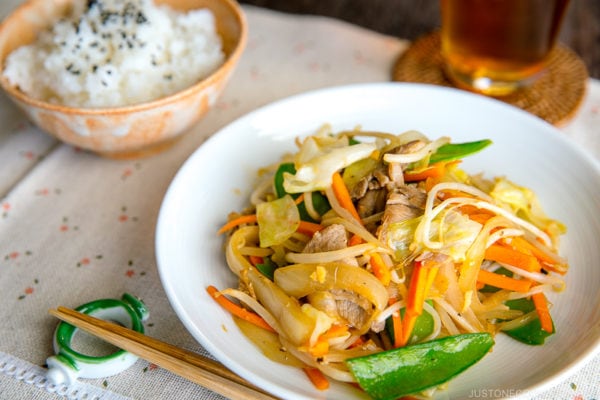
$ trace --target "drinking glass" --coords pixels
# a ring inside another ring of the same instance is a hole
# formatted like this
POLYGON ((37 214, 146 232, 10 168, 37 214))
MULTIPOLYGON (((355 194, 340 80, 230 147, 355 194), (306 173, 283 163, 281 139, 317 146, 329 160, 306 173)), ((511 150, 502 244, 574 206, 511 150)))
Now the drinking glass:
POLYGON ((441 14, 442 18, 441 31, 442 52, 445 62, 445 71, 447 76, 456 86, 493 96, 503 96, 530 85, 543 73, 546 62, 556 43, 562 21, 570 0, 441 0, 441 14))

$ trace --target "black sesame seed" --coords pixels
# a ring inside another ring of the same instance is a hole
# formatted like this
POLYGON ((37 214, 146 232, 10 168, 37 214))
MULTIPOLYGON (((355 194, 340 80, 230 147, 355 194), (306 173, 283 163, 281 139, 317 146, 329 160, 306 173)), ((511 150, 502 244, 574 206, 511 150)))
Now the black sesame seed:
POLYGON ((87 8, 90 9, 99 3, 98 2, 97 0, 88 0, 87 3, 87 8))
POLYGON ((143 24, 147 22, 148 21, 146 16, 140 11, 137 13, 136 22, 136 23, 141 24, 143 24))

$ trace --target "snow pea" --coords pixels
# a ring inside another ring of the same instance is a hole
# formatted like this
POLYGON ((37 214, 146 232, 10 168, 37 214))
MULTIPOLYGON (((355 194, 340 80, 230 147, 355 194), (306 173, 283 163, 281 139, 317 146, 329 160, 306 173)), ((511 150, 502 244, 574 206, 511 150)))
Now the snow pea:
POLYGON ((486 355, 494 344, 493 337, 488 333, 471 333, 445 337, 427 342, 421 343, 347 360, 346 363, 362 389, 376 400, 393 400, 405 395, 414 394, 448 381, 474 364, 486 355))
MULTIPOLYGON (((539 318, 536 318, 520 327, 505 331, 504 332, 513 338, 523 343, 530 345, 540 345, 544 344, 546 338, 555 332, 554 323, 553 326, 552 333, 547 332, 541 328, 541 324, 539 318)), ((524 314, 529 313, 535 310, 535 306, 532 300, 523 298, 525 299, 519 299, 506 301, 505 304, 512 310, 518 310, 523 311, 524 314)))
MULTIPOLYGON (((283 187, 284 173, 296 174, 296 170, 293 163, 283 163, 279 165, 274 177, 274 183, 275 193, 279 199, 287 194, 288 194, 283 187)), ((319 192, 312 192, 312 198, 313 206, 317 212, 321 215, 329 211, 331 207, 326 197, 319 192)), ((313 218, 311 218, 307 211, 304 203, 300 203, 298 207, 301 219, 305 221, 316 222, 313 218)), ((290 194, 295 200, 297 198, 302 194, 298 193, 290 194)))
POLYGON ((440 146, 431 156, 429 162, 431 164, 444 161, 452 161, 460 159, 480 151, 493 143, 490 139, 480 140, 471 142, 457 143, 450 143, 440 146))

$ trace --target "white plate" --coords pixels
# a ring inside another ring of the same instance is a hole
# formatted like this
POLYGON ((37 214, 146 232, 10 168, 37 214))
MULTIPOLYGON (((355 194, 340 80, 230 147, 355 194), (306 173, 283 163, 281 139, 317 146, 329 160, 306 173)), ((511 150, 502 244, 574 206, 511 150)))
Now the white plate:
POLYGON ((172 182, 160 211, 156 235, 156 247, 159 272, 168 297, 178 316, 195 339, 225 365, 251 382, 285 399, 336 399, 367 398, 364 394, 348 385, 335 384, 326 392, 315 391, 302 372, 270 362, 241 334, 228 313, 215 304, 204 290, 209 284, 223 289, 237 284, 225 263, 221 238, 216 233, 230 212, 239 210, 245 205, 257 168, 278 160, 285 151, 294 150, 293 138, 312 133, 324 123, 331 123, 335 131, 360 125, 365 129, 398 133, 414 128, 433 138, 449 136, 456 142, 487 138, 494 140, 493 146, 465 160, 462 168, 473 173, 482 172, 487 176, 504 175, 536 192, 549 215, 565 223, 569 230, 562 242, 561 251, 570 261, 571 269, 567 276, 567 291, 550 299, 555 303, 552 312, 558 332, 541 347, 523 345, 502 335, 497 336, 494 351, 473 367, 450 383, 448 390, 437 395, 439 399, 527 397, 557 384, 577 367, 597 353, 600 346, 600 245, 600 164, 571 143, 554 127, 520 110, 487 98, 452 89, 414 84, 385 83, 355 85, 321 90, 292 97, 257 110, 227 126, 202 145, 185 163, 172 182))

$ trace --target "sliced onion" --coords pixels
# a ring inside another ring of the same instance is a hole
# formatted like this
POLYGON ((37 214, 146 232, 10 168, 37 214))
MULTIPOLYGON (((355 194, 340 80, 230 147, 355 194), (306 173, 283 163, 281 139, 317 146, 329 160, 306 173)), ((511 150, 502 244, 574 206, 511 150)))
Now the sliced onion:
POLYGON ((373 275, 364 269, 340 263, 334 262, 319 264, 296 264, 276 269, 274 276, 274 282, 286 293, 297 298, 303 297, 315 291, 342 289, 352 291, 365 298, 374 305, 376 310, 381 311, 386 307, 389 297, 385 286, 373 275))
POLYGON ((241 227, 233 232, 226 244, 225 254, 227 263, 230 269, 236 276, 241 277, 242 271, 246 270, 252 267, 252 266, 239 250, 243 249, 250 243, 255 244, 258 248, 259 230, 258 226, 247 226, 245 227, 241 227))
POLYGON ((309 340, 315 327, 315 321, 306 314, 302 310, 296 299, 289 296, 279 287, 252 267, 248 271, 248 278, 260 303, 271 313, 278 322, 283 336, 287 337, 291 342, 298 346, 306 344, 309 340))
POLYGON ((279 339, 278 334, 264 329, 237 317, 233 319, 244 335, 253 343, 254 343, 265 356, 273 361, 294 367, 301 368, 305 366, 305 364, 299 360, 283 347, 279 339))
POLYGON ((366 243, 358 245, 352 246, 337 250, 333 250, 324 252, 310 253, 286 253, 286 260, 292 263, 324 263, 337 261, 349 257, 357 257, 367 252, 376 250, 376 246, 370 243, 366 243))

